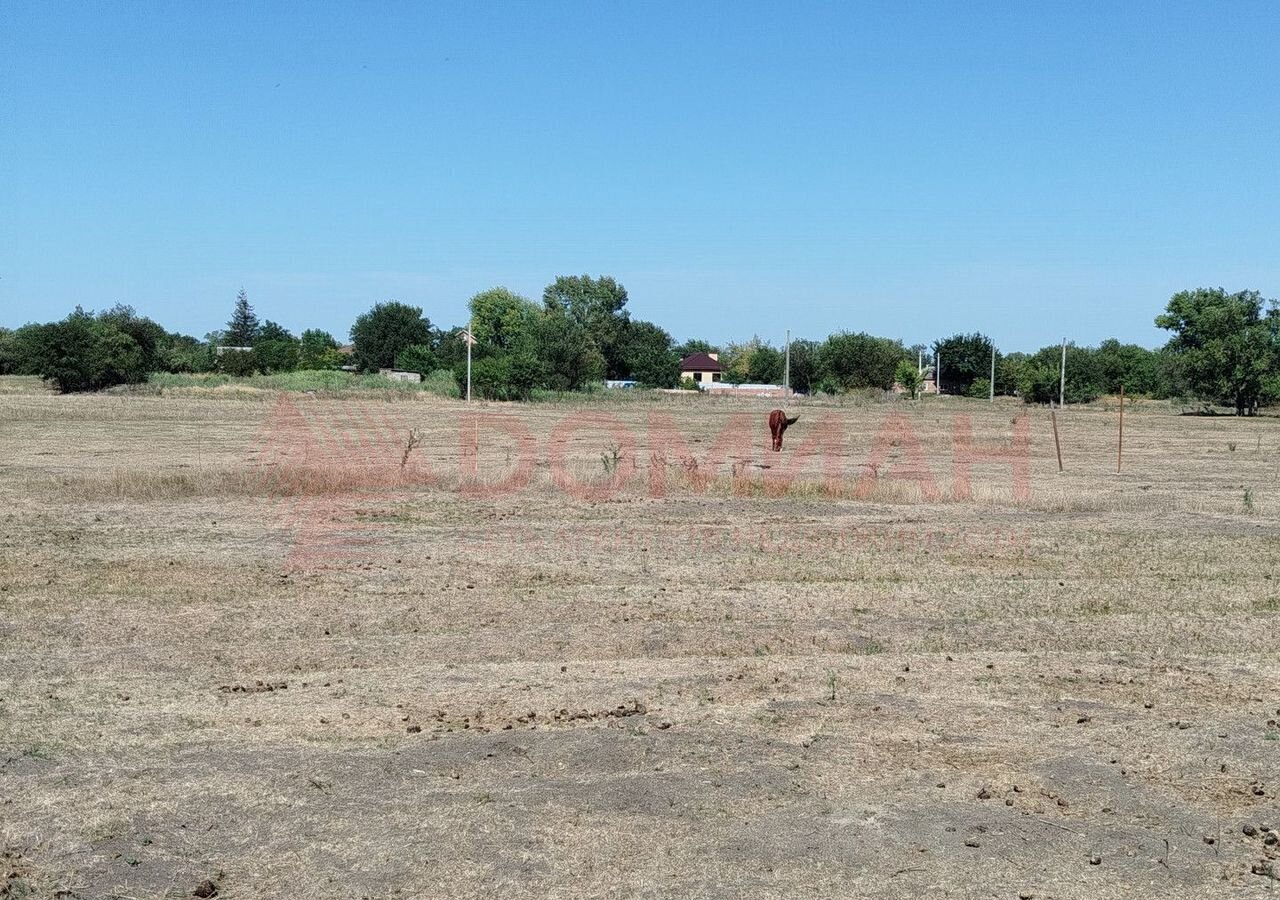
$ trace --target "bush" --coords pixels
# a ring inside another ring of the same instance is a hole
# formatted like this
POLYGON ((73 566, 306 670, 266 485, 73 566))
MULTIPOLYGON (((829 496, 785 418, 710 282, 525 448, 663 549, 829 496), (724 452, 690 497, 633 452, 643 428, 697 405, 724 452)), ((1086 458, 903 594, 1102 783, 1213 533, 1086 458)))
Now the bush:
POLYGON ((898 364, 906 357, 906 351, 900 342, 861 333, 838 333, 830 336, 820 350, 821 385, 834 386, 841 390, 847 391, 865 388, 892 389, 898 364))
POLYGON ((299 356, 299 348, 296 340, 262 340, 254 345, 251 355, 256 369, 263 373, 273 373, 290 372, 297 368, 299 356))
POLYGON ((395 368, 404 371, 416 372, 425 377, 439 368, 439 360, 437 355, 429 344, 414 344, 397 353, 395 359, 395 368))
POLYGON ((923 379, 917 365, 909 360, 905 359, 898 363, 895 373, 895 380, 912 399, 917 399, 923 379))
POLYGON ((78 309, 61 322, 38 326, 31 336, 31 350, 38 373, 45 380, 53 383, 63 393, 101 390, 118 384, 142 382, 147 372, 143 350, 134 339, 108 320, 96 319, 82 309, 78 309))
POLYGON ((342 363, 342 355, 338 351, 338 344, 331 334, 319 329, 309 329, 302 332, 299 349, 298 369, 307 370, 318 370, 338 368, 342 363))
POLYGON ((217 356, 217 371, 235 377, 245 377, 254 374, 257 370, 257 361, 252 351, 236 350, 228 350, 217 356))
POLYGON ((966 396, 977 399, 989 399, 991 385, 990 378, 980 377, 973 380, 966 392, 966 396))
MULTIPOLYGON (((531 354, 517 353, 491 356, 472 361, 472 390, 475 395, 484 399, 497 400, 528 400, 534 389, 541 383, 544 373, 541 365, 531 354)), ((465 385, 465 370, 458 382, 465 385)))

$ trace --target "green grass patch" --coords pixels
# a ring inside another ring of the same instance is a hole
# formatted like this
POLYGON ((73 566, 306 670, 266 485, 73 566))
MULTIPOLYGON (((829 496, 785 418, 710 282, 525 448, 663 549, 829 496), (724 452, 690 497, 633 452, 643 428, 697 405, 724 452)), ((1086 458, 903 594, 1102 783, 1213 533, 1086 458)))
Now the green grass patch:
POLYGON ((228 389, 243 388, 256 390, 334 394, 371 393, 409 395, 425 393, 456 399, 460 394, 452 372, 448 370, 439 370, 431 373, 418 383, 396 381, 377 374, 361 374, 337 370, 303 370, 269 375, 258 374, 242 377, 219 373, 193 374, 152 373, 145 385, 133 388, 156 393, 186 389, 228 389))

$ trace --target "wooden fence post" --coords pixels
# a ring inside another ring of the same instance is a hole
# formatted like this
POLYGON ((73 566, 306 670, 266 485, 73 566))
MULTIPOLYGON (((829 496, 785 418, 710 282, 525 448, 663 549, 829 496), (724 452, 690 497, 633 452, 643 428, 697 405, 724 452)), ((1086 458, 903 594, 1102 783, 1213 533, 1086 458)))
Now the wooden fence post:
POLYGON ((1056 416, 1056 411, 1051 407, 1051 419, 1053 428, 1053 432, 1059 472, 1063 472, 1063 465, 1056 416))

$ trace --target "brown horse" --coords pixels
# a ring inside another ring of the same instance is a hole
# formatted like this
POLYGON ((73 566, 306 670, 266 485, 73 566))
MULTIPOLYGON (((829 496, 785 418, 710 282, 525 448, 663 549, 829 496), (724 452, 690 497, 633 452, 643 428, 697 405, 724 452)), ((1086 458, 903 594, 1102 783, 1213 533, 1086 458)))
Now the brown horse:
POLYGON ((776 452, 781 450, 785 430, 797 421, 799 417, 788 418, 782 409, 775 409, 769 415, 769 426, 772 437, 772 449, 776 452))

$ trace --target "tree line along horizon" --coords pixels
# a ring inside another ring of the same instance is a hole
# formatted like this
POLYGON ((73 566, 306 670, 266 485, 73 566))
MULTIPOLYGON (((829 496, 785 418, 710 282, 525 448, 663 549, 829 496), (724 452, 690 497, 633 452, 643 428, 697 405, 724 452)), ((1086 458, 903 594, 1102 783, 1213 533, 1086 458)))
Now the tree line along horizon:
MULTIPOLYGON (((334 335, 316 328, 296 334, 270 320, 259 320, 242 287, 226 327, 201 339, 172 332, 123 304, 95 314, 79 307, 60 321, 0 329, 0 374, 38 375, 63 392, 93 391, 146 380, 153 373, 222 373, 233 377, 353 366, 362 373, 394 368, 466 383, 466 328, 438 328, 419 307, 395 301, 381 302, 357 317, 350 330, 351 354, 343 353, 334 335)), ((477 294, 468 302, 473 336, 472 388, 479 398, 523 401, 539 391, 566 392, 589 390, 608 379, 626 379, 651 388, 695 387, 681 381, 680 360, 693 352, 718 352, 727 383, 781 383, 786 351, 757 338, 718 346, 696 338, 679 343, 658 324, 630 317, 627 290, 612 277, 561 276, 545 288, 540 304, 500 286, 477 294)), ((1172 334, 1165 346, 1154 350, 1108 338, 1094 348, 1067 343, 1065 401, 1078 404, 1124 389, 1128 394, 1227 405, 1243 416, 1280 399, 1280 308, 1254 290, 1229 293, 1221 288, 1200 288, 1176 293, 1154 323, 1172 334)), ((801 338, 790 342, 790 386, 799 392, 836 394, 901 386, 914 395, 920 390, 919 359, 941 359, 941 393, 988 397, 993 349, 995 358, 995 394, 1017 396, 1032 404, 1057 400, 1062 345, 1001 354, 983 333, 955 334, 926 347, 860 332, 838 331, 820 341, 801 338)))

